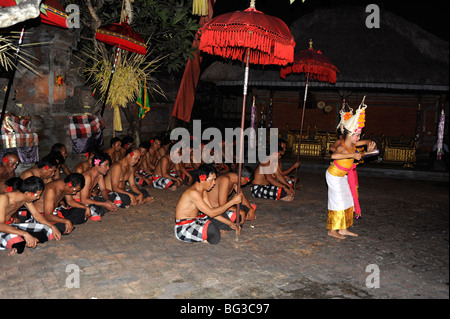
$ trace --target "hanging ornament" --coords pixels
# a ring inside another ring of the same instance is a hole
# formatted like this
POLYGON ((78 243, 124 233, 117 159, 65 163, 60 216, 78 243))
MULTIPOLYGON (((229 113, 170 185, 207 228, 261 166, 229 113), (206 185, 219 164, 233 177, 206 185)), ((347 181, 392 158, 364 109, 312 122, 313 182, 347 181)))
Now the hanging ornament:
POLYGON ((61 87, 63 85, 64 81, 63 76, 59 74, 56 77, 56 86, 61 87))

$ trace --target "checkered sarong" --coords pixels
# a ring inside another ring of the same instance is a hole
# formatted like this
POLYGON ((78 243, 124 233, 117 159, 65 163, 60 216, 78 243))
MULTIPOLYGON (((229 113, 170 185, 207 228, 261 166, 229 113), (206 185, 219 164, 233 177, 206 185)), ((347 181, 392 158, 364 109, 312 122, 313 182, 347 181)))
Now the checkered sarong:
POLYGON ((82 115, 80 116, 69 116, 69 133, 72 140, 77 139, 83 139, 88 138, 98 133, 104 128, 104 124, 102 119, 100 116, 90 115, 82 115))
POLYGON ((252 185, 251 188, 251 193, 254 197, 259 198, 270 199, 275 200, 279 200, 285 192, 284 191, 281 187, 276 186, 272 185, 252 185))
MULTIPOLYGON (((27 232, 31 234, 33 233, 44 232, 49 240, 53 239, 52 229, 45 225, 35 222, 30 223, 14 223, 9 225, 11 226, 27 232)), ((3 250, 11 248, 12 244, 23 241, 22 237, 18 235, 0 232, 0 250, 3 250)))
POLYGON ((152 182, 153 186, 154 187, 158 189, 167 189, 171 186, 172 186, 174 182, 169 178, 165 178, 161 176, 154 175, 153 178, 152 182))
POLYGON ((193 219, 176 219, 174 224, 176 224, 174 228, 175 236, 178 240, 188 242, 201 242, 207 238, 206 229, 210 222, 209 217, 204 214, 200 214, 197 218, 193 219))
MULTIPOLYGON (((211 244, 216 244, 220 242, 221 237, 220 230, 232 230, 229 226, 213 218, 209 218, 206 214, 199 214, 197 218, 189 219, 176 219, 174 230, 175 236, 178 240, 186 242, 201 242, 206 240, 211 244)), ((227 211, 221 215, 231 220, 231 221, 235 220, 235 211, 227 211)))

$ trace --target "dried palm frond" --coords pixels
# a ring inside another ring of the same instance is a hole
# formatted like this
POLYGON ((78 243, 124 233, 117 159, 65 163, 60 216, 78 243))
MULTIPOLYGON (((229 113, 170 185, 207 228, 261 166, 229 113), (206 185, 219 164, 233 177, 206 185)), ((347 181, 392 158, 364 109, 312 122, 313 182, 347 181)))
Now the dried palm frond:
MULTIPOLYGON (((28 53, 21 50, 19 55, 17 54, 18 48, 14 43, 19 36, 11 34, 4 35, 0 34, 0 67, 4 69, 5 71, 9 71, 16 67, 14 64, 15 57, 17 57, 17 62, 22 65, 27 69, 31 71, 37 75, 39 75, 38 71, 35 69, 35 65, 29 60, 38 60, 28 53)), ((41 43, 34 43, 30 44, 21 44, 21 48, 32 45, 43 44, 41 43)))
MULTIPOLYGON (((117 60, 115 70, 107 97, 106 104, 113 107, 116 106, 126 107, 128 102, 135 101, 140 92, 141 86, 146 82, 146 88, 152 97, 155 93, 165 97, 165 94, 152 75, 158 68, 158 63, 165 57, 160 57, 152 60, 148 59, 149 52, 147 56, 122 50, 121 51, 117 60)), ((103 46, 96 44, 95 49, 87 49, 82 51, 83 60, 87 61, 86 65, 83 70, 94 88, 101 94, 101 99, 104 101, 113 66, 114 57, 105 50, 103 46)))

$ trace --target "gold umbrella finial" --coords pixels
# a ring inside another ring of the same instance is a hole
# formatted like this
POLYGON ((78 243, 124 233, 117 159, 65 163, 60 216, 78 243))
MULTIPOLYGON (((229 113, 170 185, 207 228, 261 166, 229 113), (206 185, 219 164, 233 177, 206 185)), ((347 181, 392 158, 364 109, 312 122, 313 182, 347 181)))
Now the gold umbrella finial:
POLYGON ((309 48, 312 49, 313 47, 312 48, 313 42, 311 38, 309 41, 309 48))
POLYGON ((255 1, 257 0, 251 0, 250 3, 250 8, 255 8, 255 1))

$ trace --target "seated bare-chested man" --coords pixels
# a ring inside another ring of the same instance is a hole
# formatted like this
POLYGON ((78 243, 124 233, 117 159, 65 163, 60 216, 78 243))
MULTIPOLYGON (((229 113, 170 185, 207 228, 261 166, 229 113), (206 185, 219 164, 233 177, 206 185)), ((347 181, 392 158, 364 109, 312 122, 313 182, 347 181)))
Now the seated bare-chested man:
POLYGON ((54 224, 53 226, 41 213, 40 215, 33 202, 39 199, 45 187, 42 179, 32 176, 22 181, 19 190, 12 191, 4 194, 0 194, 0 250, 10 249, 9 255, 13 255, 16 253, 22 253, 25 247, 35 248, 38 242, 45 242, 54 238, 58 241, 61 240, 61 234, 54 224), (11 219, 18 209, 24 205, 33 217, 32 221, 21 223, 16 220, 16 218, 11 219))
POLYGON ((172 157, 174 157, 174 154, 179 154, 181 149, 173 147, 177 144, 171 144, 169 149, 168 154, 164 155, 159 161, 154 171, 153 182, 153 187, 160 189, 169 189, 174 191, 184 183, 184 176, 191 176, 187 171, 185 167, 182 162, 176 163, 172 162, 172 157))
POLYGON ((0 193, 5 193, 6 191, 7 186, 5 186, 5 182, 10 179, 15 177, 15 171, 19 163, 19 159, 17 155, 9 152, 2 156, 2 163, 0 163, 0 193))
POLYGON ((124 137, 123 136, 122 140, 120 152, 120 159, 122 159, 124 157, 127 150, 134 147, 134 138, 128 135, 124 137))
POLYGON ((19 159, 17 155, 13 153, 9 152, 2 156, 2 162, 0 165, 0 181, 5 181, 13 177, 15 177, 15 171, 19 163, 19 159))
POLYGON ((154 169, 155 169, 157 164, 161 157, 158 151, 161 146, 161 139, 157 137, 156 137, 150 141, 151 145, 145 157, 146 164, 149 170, 153 173, 154 169))
MULTIPOLYGON (((224 174, 217 177, 215 185, 208 193, 208 197, 213 207, 217 207, 223 205, 227 202, 229 197, 233 192, 237 193, 238 189, 237 183, 239 178, 238 173, 234 172, 229 172, 224 174)), ((244 194, 242 201, 242 205, 240 205, 241 211, 241 216, 243 221, 248 220, 252 220, 256 218, 255 214, 256 204, 251 204, 248 200, 244 194)), ((250 182, 253 178, 253 171, 249 166, 244 166, 242 169, 240 185, 244 186, 250 182)))
POLYGON ((73 196, 74 199, 84 205, 88 205, 91 209, 91 215, 90 220, 100 220, 106 211, 118 212, 117 204, 112 201, 108 194, 108 190, 106 189, 104 177, 110 169, 110 163, 111 159, 108 154, 101 151, 97 151, 92 158, 92 167, 83 173, 85 180, 85 187, 83 187, 79 193, 73 196), (94 197, 93 192, 94 188, 98 186, 99 191, 99 195, 94 197))
POLYGON ((146 141, 145 141, 140 144, 139 149, 141 156, 137 163, 134 167, 134 171, 135 181, 138 186, 145 187, 151 185, 152 181, 153 170, 149 168, 148 164, 147 159, 148 152, 151 147, 151 143, 146 141))
POLYGON ((34 166, 22 172, 20 178, 24 180, 29 177, 34 176, 41 178, 44 182, 46 184, 52 181, 55 175, 58 165, 57 161, 51 156, 49 155, 44 157, 34 166))
MULTIPOLYGON (((296 179, 298 180, 297 176, 292 177, 288 175, 292 172, 292 171, 300 166, 300 162, 297 162, 292 165, 287 169, 283 170, 282 160, 281 159, 284 155, 286 151, 287 144, 285 140, 279 140, 279 147, 281 148, 279 153, 278 168, 278 169, 280 173, 290 185, 293 185, 296 179)), ((296 187, 297 189, 301 188, 301 185, 297 184, 296 187)))
POLYGON ((38 212, 43 212, 47 220, 54 224, 59 229, 61 233, 66 235, 71 233, 74 228, 73 224, 82 224, 92 215, 89 207, 78 202, 73 199, 73 196, 80 192, 85 185, 85 179, 83 175, 79 173, 73 173, 62 179, 58 179, 47 184, 43 193, 39 200, 35 201, 35 206, 38 212), (59 204, 64 198, 68 206, 67 208, 59 204))
POLYGON ((83 173, 89 169, 92 168, 92 159, 95 153, 95 151, 89 151, 85 153, 86 158, 87 159, 77 164, 73 170, 74 173, 78 173, 82 174, 83 173))
POLYGON ((224 205, 214 208, 210 202, 207 193, 215 186, 216 174, 215 168, 209 164, 202 164, 197 171, 198 174, 193 185, 186 189, 177 202, 175 214, 175 224, 174 228, 175 236, 178 240, 186 242, 207 242, 211 244, 217 244, 220 242, 222 233, 233 229, 240 233, 241 227, 236 225, 233 221, 236 217, 236 211, 225 212, 231 207, 241 202, 243 197, 242 192, 236 195, 224 205))
POLYGON ((105 187, 111 192, 115 193, 119 197, 115 200, 123 202, 120 207, 125 208, 130 205, 136 205, 153 202, 154 198, 150 196, 146 190, 138 188, 135 182, 134 167, 140 159, 141 153, 137 148, 129 148, 122 159, 112 165, 110 170, 105 177, 105 187), (130 189, 128 192, 126 189, 126 181, 130 189))
POLYGON ((111 157, 111 165, 115 162, 121 159, 122 155, 121 150, 122 152, 122 141, 121 139, 117 137, 113 137, 110 142, 110 148, 109 148, 104 152, 107 154, 111 157))
POLYGON ((254 197, 276 200, 291 201, 294 199, 295 192, 278 170, 278 159, 279 153, 278 150, 271 153, 266 163, 260 162, 255 170, 251 188, 251 192, 254 197))

